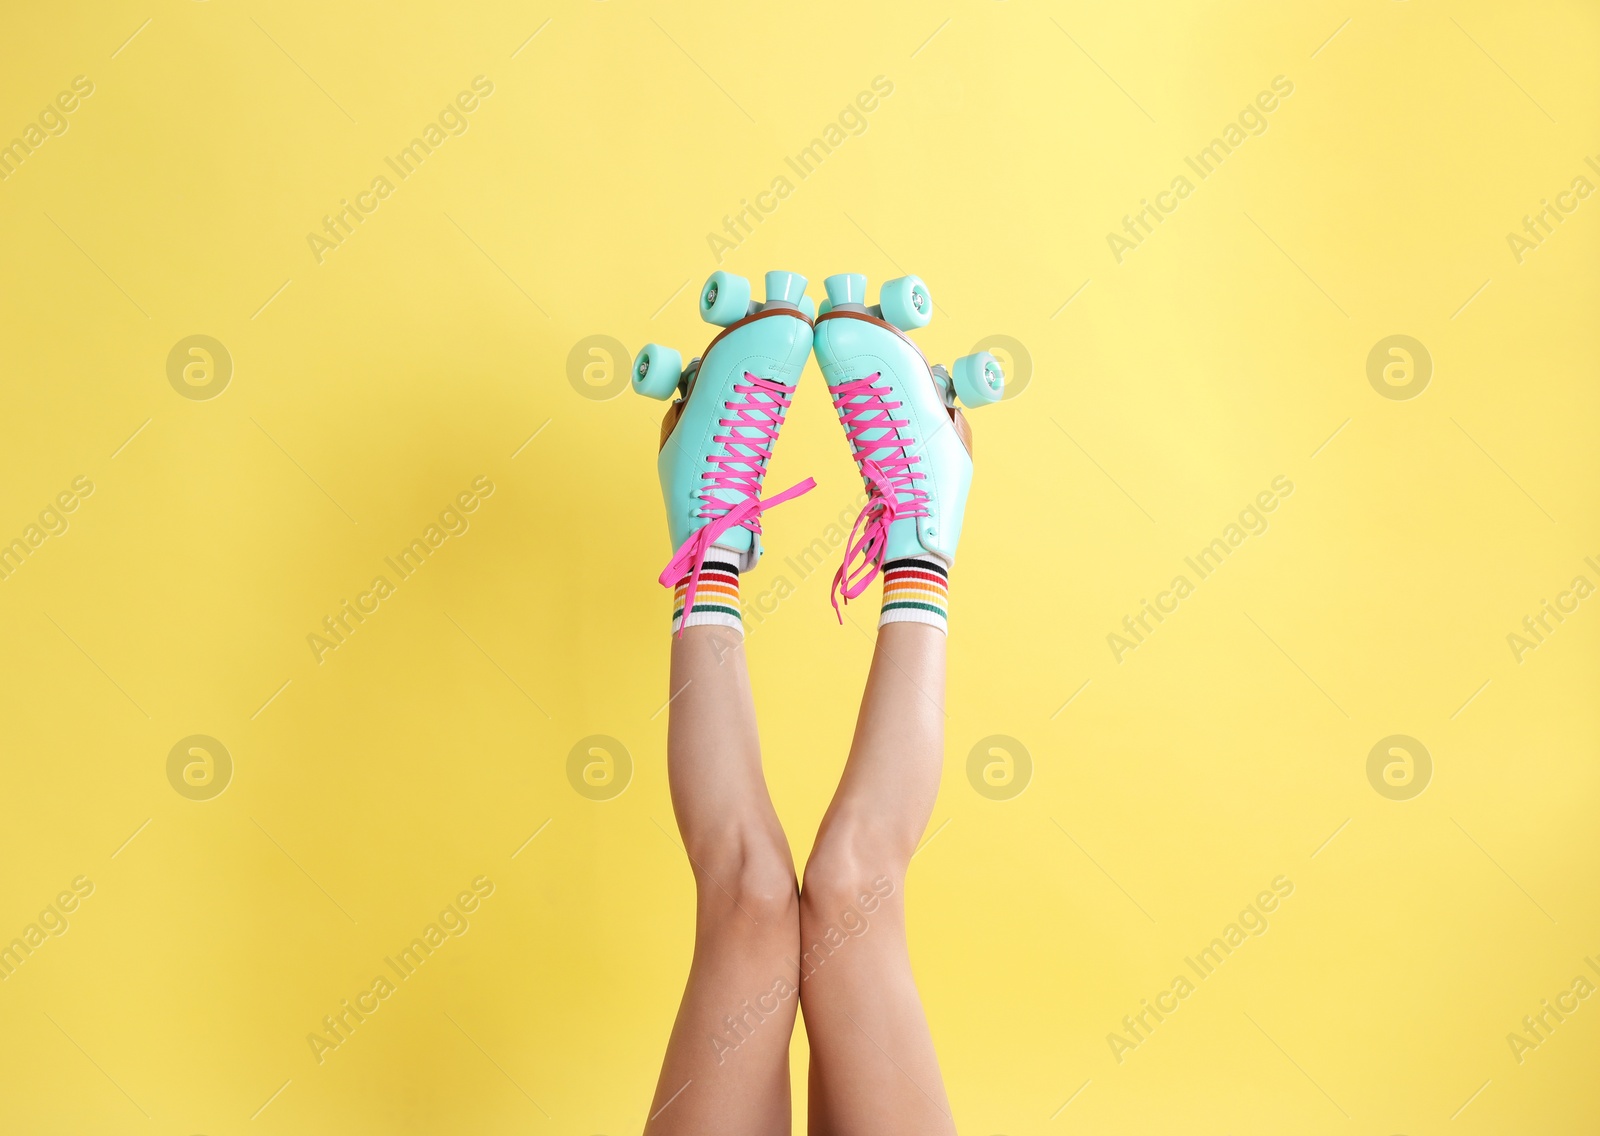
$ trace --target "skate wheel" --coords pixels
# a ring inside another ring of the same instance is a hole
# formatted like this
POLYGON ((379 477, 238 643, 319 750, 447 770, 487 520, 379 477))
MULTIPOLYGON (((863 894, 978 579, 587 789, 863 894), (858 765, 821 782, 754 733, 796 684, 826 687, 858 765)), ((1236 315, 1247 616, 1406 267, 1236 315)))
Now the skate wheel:
POLYGON ((908 331, 924 327, 930 322, 933 311, 931 297, 924 283, 917 276, 907 276, 885 281, 880 291, 880 305, 883 319, 900 329, 908 331))
POLYGON ((710 275, 701 292, 699 308, 701 318, 710 324, 726 327, 745 317, 748 311, 750 300, 750 284, 747 279, 718 269, 710 275))
POLYGON ((665 400, 671 397, 678 388, 682 373, 682 362, 680 353, 674 349, 651 343, 642 348, 634 360, 632 374, 632 384, 636 392, 652 399, 665 400))
POLYGON ((1004 377, 1002 369, 996 358, 988 352, 979 353, 958 358, 953 365, 952 374, 956 394, 962 403, 969 407, 976 407, 997 402, 1002 396, 1004 388, 1004 377))
POLYGON ((817 318, 827 315, 832 310, 833 304, 831 298, 824 298, 817 307, 817 318))

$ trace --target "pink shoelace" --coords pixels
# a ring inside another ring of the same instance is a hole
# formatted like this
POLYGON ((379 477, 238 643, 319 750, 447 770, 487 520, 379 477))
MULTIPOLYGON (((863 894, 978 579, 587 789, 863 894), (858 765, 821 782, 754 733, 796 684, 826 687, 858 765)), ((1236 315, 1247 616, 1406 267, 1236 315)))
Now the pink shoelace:
POLYGON ((844 561, 834 576, 831 600, 841 624, 840 595, 846 603, 862 594, 880 572, 887 546, 889 527, 899 518, 929 516, 928 493, 915 484, 927 475, 916 467, 920 457, 908 452, 915 443, 898 435, 899 428, 909 425, 909 419, 896 419, 892 413, 904 404, 889 400, 892 391, 888 384, 879 385, 881 372, 837 386, 833 400, 867 485, 869 500, 857 518, 845 547, 844 561), (883 436, 869 440, 864 436, 870 431, 881 431, 883 436), (854 568, 850 565, 859 558, 861 562, 854 568))
POLYGON ((730 528, 743 527, 755 535, 761 534, 760 514, 765 510, 815 489, 815 480, 808 478, 775 495, 760 500, 760 487, 783 418, 797 387, 744 372, 745 383, 734 383, 733 396, 723 406, 732 416, 717 420, 723 431, 713 437, 727 452, 706 456, 711 468, 700 475, 710 484, 703 489, 700 517, 709 519, 684 542, 659 576, 659 583, 672 588, 687 570, 689 575, 684 604, 685 616, 692 610, 702 568, 716 539, 730 528), (731 492, 739 498, 730 505, 717 491, 731 492))

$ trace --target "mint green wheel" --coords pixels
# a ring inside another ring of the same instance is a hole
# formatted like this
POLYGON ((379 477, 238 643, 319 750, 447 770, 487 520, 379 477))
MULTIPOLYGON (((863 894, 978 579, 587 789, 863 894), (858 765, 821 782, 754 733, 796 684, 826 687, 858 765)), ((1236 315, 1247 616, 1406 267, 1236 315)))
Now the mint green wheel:
POLYGON ((906 276, 886 281, 880 291, 880 306, 883 318, 899 329, 908 331, 924 327, 930 322, 933 312, 932 300, 925 284, 917 276, 906 276))
POLYGON ((644 346, 633 361, 632 384, 635 391, 652 399, 665 400, 671 397, 678 388, 682 373, 681 353, 671 348, 652 343, 644 346))
POLYGON ((807 295, 802 295, 799 301, 798 307, 801 312, 806 318, 814 321, 817 316, 817 310, 816 305, 812 298, 807 295))
POLYGON ((827 315, 833 309, 833 301, 829 298, 824 298, 817 307, 817 318, 827 315))
POLYGON ((701 292, 699 307, 701 318, 713 325, 727 327, 745 317, 749 309, 751 287, 747 279, 718 269, 710 275, 701 292))
POLYGON ((956 395, 964 405, 974 408, 996 402, 1001 398, 1004 390, 1004 375, 998 360, 987 351, 958 358, 953 365, 952 374, 956 395))

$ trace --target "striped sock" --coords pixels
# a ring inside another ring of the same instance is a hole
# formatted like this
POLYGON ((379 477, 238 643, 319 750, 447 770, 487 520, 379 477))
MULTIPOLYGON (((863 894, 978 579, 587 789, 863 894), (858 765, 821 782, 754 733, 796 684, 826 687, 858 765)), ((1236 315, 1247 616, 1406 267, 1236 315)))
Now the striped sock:
POLYGON ((684 603, 690 577, 686 574, 675 586, 672 631, 675 635, 681 628, 705 625, 721 625, 743 633, 740 605, 739 575, 736 554, 713 545, 699 575, 693 609, 685 615, 684 603))
POLYGON ((947 634, 948 590, 948 571, 942 560, 935 557, 917 557, 891 561, 882 568, 883 589, 882 604, 879 626, 894 622, 912 622, 928 624, 947 634))

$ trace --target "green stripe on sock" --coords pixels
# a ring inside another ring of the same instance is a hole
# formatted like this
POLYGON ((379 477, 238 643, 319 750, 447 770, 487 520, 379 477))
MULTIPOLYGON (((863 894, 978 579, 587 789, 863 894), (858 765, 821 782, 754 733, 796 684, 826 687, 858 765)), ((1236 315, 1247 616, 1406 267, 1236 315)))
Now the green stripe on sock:
POLYGON ((883 605, 882 611, 887 611, 905 609, 912 609, 926 611, 947 617, 947 610, 936 605, 912 601, 896 601, 883 605))
MULTIPOLYGON (((696 602, 690 614, 719 613, 742 618, 742 614, 738 609, 722 605, 704 604, 696 602)), ((673 619, 678 619, 683 615, 682 608, 673 612, 673 619)))

